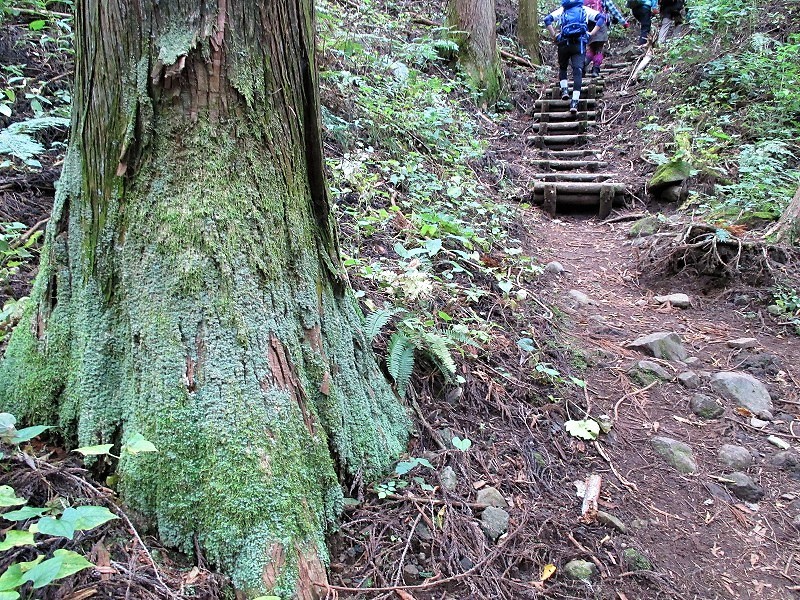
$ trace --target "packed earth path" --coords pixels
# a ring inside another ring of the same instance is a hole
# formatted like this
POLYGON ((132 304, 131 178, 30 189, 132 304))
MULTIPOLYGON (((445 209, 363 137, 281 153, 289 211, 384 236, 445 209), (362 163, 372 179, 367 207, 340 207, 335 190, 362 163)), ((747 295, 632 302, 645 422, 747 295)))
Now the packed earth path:
MULTIPOLYGON (((630 566, 621 577, 648 577, 668 583, 671 592, 652 590, 653 597, 709 598, 800 598, 800 451, 800 342, 777 323, 747 294, 684 271, 670 277, 649 261, 646 249, 655 237, 679 237, 690 218, 652 216, 675 209, 674 205, 649 205, 637 200, 602 220, 593 206, 587 215, 551 215, 532 207, 527 216, 528 254, 549 262, 538 297, 561 311, 566 335, 587 357, 585 414, 569 414, 571 420, 592 416, 608 430, 595 441, 575 439, 573 450, 580 454, 585 485, 599 485, 598 515, 584 501, 583 520, 604 525, 609 532, 603 540, 574 538, 576 578, 584 568, 587 585, 618 570, 619 546, 630 566)), ((597 158, 626 171, 625 145, 612 143, 630 134, 611 124, 602 132, 603 142, 589 140, 583 148, 592 148, 597 158)), ((516 162, 529 189, 541 189, 539 182, 548 180, 540 149, 529 147, 516 162)), ((597 110, 612 114, 623 111, 630 66, 611 79, 597 110)), ((642 178, 629 171, 618 175, 642 195, 642 178)), ((634 599, 620 589, 614 597, 634 599)), ((651 597, 640 588, 636 597, 651 597)), ((534 191, 531 203, 542 203, 534 191)), ((498 152, 511 158, 507 147, 498 152)))

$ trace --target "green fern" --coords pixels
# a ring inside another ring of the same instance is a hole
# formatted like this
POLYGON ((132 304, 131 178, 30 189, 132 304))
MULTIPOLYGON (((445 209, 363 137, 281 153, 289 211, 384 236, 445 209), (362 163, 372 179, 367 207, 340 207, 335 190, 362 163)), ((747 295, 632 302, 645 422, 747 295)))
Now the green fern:
POLYGON ((386 308, 370 313, 366 318, 364 328, 364 334, 368 341, 372 341, 380 332, 380 331, 393 316, 403 311, 401 309, 391 308, 386 308))
POLYGON ((46 150, 42 144, 28 134, 52 127, 62 127, 70 125, 69 119, 58 117, 41 117, 13 123, 0 132, 0 154, 10 155, 28 164, 34 163, 33 158, 46 150))
POLYGON ((401 397, 404 396, 414 368, 415 360, 415 347, 411 340, 400 332, 395 332, 391 337, 389 343, 389 354, 387 362, 388 369, 397 386, 397 390, 401 397))
POLYGON ((427 355, 448 379, 456 374, 456 365, 453 359, 449 348, 451 341, 442 335, 429 331, 420 331, 412 340, 416 347, 427 355))

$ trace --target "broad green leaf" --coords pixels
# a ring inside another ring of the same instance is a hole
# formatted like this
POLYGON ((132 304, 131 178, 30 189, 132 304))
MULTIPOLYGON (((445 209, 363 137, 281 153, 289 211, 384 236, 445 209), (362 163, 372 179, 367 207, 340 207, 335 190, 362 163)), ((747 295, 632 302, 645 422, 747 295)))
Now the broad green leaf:
POLYGON ((565 422, 565 430, 574 437, 586 440, 596 440, 600 431, 600 427, 598 423, 592 419, 585 419, 580 421, 572 420, 565 422))
POLYGON ((0 600, 18 600, 20 597, 19 593, 14 591, 0 591, 0 600))
POLYGON ((522 350, 526 352, 532 352, 536 349, 533 340, 530 338, 525 337, 521 338, 516 342, 518 347, 522 350))
POLYGON ((151 442, 145 439, 142 435, 137 433, 132 435, 127 442, 122 448, 122 451, 134 455, 146 452, 157 452, 156 446, 151 442))
POLYGON ((435 256, 441 249, 443 244, 441 239, 435 238, 437 239, 430 239, 425 242, 425 248, 430 256, 435 256))
POLYGON ((506 294, 510 292, 513 287, 513 283, 507 280, 503 280, 498 282, 498 287, 506 294))
POLYGON ((20 509, 2 514, 2 518, 11 521, 21 521, 40 517, 50 509, 26 506, 20 509))
POLYGON ((397 464, 395 468, 395 473, 398 475, 405 475, 414 468, 418 464, 414 459, 410 461, 402 461, 397 464))
POLYGON ((5 551, 18 546, 34 545, 34 540, 33 535, 30 531, 9 530, 6 535, 5 539, 0 544, 0 551, 5 551))
POLYGON ((14 444, 19 444, 30 440, 39 435, 48 429, 49 429, 53 426, 34 426, 32 427, 24 428, 17 431, 15 435, 11 438, 10 442, 14 444))
POLYGON ((460 450, 464 452, 468 451, 472 444, 471 440, 467 438, 462 439, 456 436, 452 438, 452 443, 455 448, 460 450))
POLYGON ((44 28, 46 24, 46 20, 35 20, 31 22, 30 21, 29 27, 31 31, 38 31, 44 28))
POLYGON ((73 509, 71 508, 65 510, 62 520, 66 517, 73 524, 75 531, 89 530, 99 526, 111 520, 119 518, 108 509, 100 506, 86 505, 88 506, 80 506, 73 509))
POLYGON ((432 464, 427 459, 423 458, 417 458, 416 460, 418 464, 426 467, 432 469, 434 468, 432 464))
POLYGON ((585 388, 586 384, 585 380, 580 379, 573 376, 568 377, 572 383, 581 388, 585 388))
POLYGON ((39 555, 35 560, 31 561, 11 564, 8 568, 0 577, 0 591, 5 591, 12 590, 20 586, 24 583, 23 577, 24 573, 28 571, 37 565, 44 559, 44 555, 39 555))
POLYGON ((63 578, 95 565, 76 552, 59 549, 54 552, 53 558, 44 561, 26 573, 22 581, 29 581, 33 583, 33 588, 37 589, 49 584, 54 580, 63 578))
POLYGON ((12 414, 3 412, 4 413, 0 413, 0 429, 5 429, 16 426, 16 418, 12 414))
POLYGON ((9 105, 8 105, 4 103, 0 103, 0 114, 7 117, 11 117, 12 115, 12 111, 9 105))
MULTIPOLYGON (((36 524, 39 533, 53 536, 64 537, 71 540, 73 537, 75 529, 73 522, 69 519, 62 518, 58 519, 48 516, 40 519, 36 524)), ((67 514, 65 510, 65 515, 67 514)))
POLYGON ((113 444, 104 444, 100 445, 96 445, 78 448, 73 451, 80 453, 85 456, 96 456, 108 454, 113 446, 113 444))
POLYGON ((26 504, 27 500, 23 498, 17 497, 13 488, 7 485, 0 486, 0 507, 5 507, 18 506, 26 504))

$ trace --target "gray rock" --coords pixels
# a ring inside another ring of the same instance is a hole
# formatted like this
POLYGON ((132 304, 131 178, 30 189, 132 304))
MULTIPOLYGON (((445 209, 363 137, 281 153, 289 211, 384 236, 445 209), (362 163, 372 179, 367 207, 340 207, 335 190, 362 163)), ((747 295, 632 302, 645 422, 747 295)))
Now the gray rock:
POLYGON ((705 419, 715 419, 723 415, 724 410, 713 397, 703 394, 695 394, 690 401, 690 409, 698 416, 705 419))
POLYGON ((680 337, 675 332, 657 332, 655 333, 641 337, 633 341, 629 346, 653 357, 681 361, 685 359, 688 355, 682 344, 680 337))
POLYGON ((793 518, 793 524, 796 529, 800 530, 800 513, 793 518))
POLYGON ((403 572, 405 577, 411 579, 417 579, 419 576, 419 568, 412 564, 408 563, 403 566, 403 572))
POLYGON ((660 304, 664 304, 668 303, 678 308, 691 308, 691 302, 687 294, 681 293, 674 293, 672 294, 655 296, 654 301, 660 304))
POLYGON ((731 348, 738 349, 749 349, 757 346, 758 342, 757 338, 739 338, 727 341, 727 346, 731 348))
POLYGON ((684 443, 671 438, 660 436, 656 436, 651 439, 651 444, 655 452, 669 464, 681 473, 690 474, 697 470, 697 465, 695 461, 691 447, 684 443))
POLYGON ((440 474, 440 480, 442 485, 445 489, 449 491, 453 491, 456 487, 457 483, 457 477, 453 469, 449 466, 445 466, 442 470, 440 474))
POLYGON ((712 388, 725 398, 734 402, 739 406, 747 409, 757 416, 768 420, 772 420, 773 404, 770 395, 763 383, 749 374, 737 372, 718 372, 711 377, 712 388))
POLYGON ((623 555, 625 562, 631 570, 652 570, 652 564, 646 556, 634 548, 627 548, 623 551, 623 555))
POLYGON ((628 232, 628 236, 632 238, 651 236, 658 232, 661 227, 661 223, 657 217, 653 216, 649 216, 633 222, 628 232))
POLYGON ((680 202, 683 197, 684 186, 681 184, 679 185, 672 185, 665 188, 658 194, 659 199, 664 202, 671 203, 675 203, 680 202))
POLYGON ((687 365, 692 365, 696 364, 700 362, 700 359, 697 357, 688 357, 683 360, 683 362, 687 365))
POLYGON ((717 455, 719 462, 732 471, 745 471, 752 465, 753 457, 745 447, 731 444, 724 444, 719 449, 717 455))
POLYGON ((428 542, 432 540, 432 535, 430 530, 428 526, 423 522, 419 522, 415 528, 415 532, 418 538, 423 541, 428 542))
POLYGON ((489 506, 485 509, 481 516, 481 527, 488 537, 494 541, 501 535, 507 531, 509 520, 509 513, 502 509, 489 506))
POLYGON ((662 366, 652 361, 645 360, 641 360, 636 363, 635 368, 646 373, 651 373, 660 379, 669 381, 673 378, 670 373, 662 366))
POLYGON ((621 533, 627 533, 627 527, 619 518, 604 511, 598 510, 597 513, 597 521, 601 524, 615 529, 621 533))
POLYGON ((592 300, 584 293, 577 290, 570 290, 568 293, 568 297, 575 303, 581 306, 585 306, 591 304, 592 300))
POLYGON ((724 477, 726 481, 723 482, 728 489, 738 498, 747 502, 756 502, 760 500, 764 497, 764 489, 753 481, 749 476, 744 473, 736 471, 725 475, 724 477))
POLYGON ((779 452, 769 459, 770 464, 775 467, 796 474, 800 474, 800 452, 794 449, 779 452))
POLYGON ((697 389, 701 384, 701 380, 699 376, 695 372, 690 370, 680 373, 677 378, 682 385, 688 389, 697 389))
POLYGON ((564 273, 565 269, 561 263, 557 261, 551 261, 545 266, 544 270, 549 273, 558 274, 564 273))
POLYGON ((596 574, 597 570, 596 566, 591 562, 577 559, 569 562, 563 567, 564 574, 568 579, 577 580, 590 581, 592 577, 596 574))
POLYGON ((767 308, 767 312, 772 315, 777 316, 782 315, 784 311, 785 310, 781 307, 777 305, 769 305, 767 308))
POLYGON ((477 503, 487 505, 493 507, 505 508, 509 506, 502 494, 494 487, 487 487, 478 491, 477 496, 477 503))

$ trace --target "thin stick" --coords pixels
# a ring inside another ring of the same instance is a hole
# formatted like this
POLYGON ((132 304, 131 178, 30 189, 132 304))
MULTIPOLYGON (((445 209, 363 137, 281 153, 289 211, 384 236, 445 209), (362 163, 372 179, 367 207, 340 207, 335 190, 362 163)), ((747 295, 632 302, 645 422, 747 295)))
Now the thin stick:
POLYGON ((616 422, 618 419, 618 411, 620 406, 622 402, 628 398, 639 394, 647 390, 655 385, 659 381, 657 380, 652 382, 643 388, 630 392, 621 397, 614 405, 614 421, 616 422))
POLYGON ((397 571, 395 577, 394 581, 394 585, 398 585, 402 572, 404 561, 412 540, 413 535, 420 520, 422 515, 418 514, 411 527, 406 544, 402 553, 400 559, 397 571))

